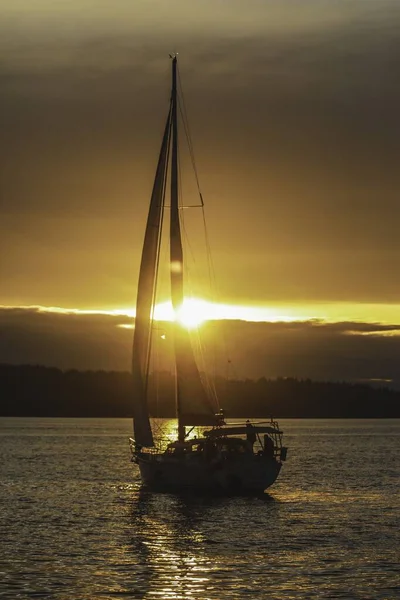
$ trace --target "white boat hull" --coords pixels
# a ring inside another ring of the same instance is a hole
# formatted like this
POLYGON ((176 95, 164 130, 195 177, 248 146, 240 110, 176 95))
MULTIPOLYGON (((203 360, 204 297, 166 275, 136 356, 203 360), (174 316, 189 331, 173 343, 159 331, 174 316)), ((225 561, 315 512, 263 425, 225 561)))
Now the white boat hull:
POLYGON ((244 492, 262 492, 273 484, 278 477, 282 464, 274 458, 270 458, 255 455, 238 460, 212 461, 197 460, 193 458, 184 457, 180 458, 173 458, 159 453, 159 455, 137 456, 136 461, 139 466, 143 484, 151 489, 160 490, 198 490, 235 493, 244 492))

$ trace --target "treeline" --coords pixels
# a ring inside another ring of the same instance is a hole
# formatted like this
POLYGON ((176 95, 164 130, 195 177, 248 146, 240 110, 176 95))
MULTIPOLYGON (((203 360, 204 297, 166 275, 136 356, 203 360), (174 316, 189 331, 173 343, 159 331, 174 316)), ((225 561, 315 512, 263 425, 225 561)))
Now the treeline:
MULTIPOLYGON (((369 385, 340 382, 323 382, 290 378, 247 380, 227 380, 219 378, 214 382, 220 404, 228 418, 242 417, 323 418, 400 418, 400 392, 385 388, 375 388, 369 385)), ((0 368, 0 416, 100 417, 131 417, 133 401, 130 373, 122 372, 62 370, 40 366, 23 365, 19 366, 3 364, 0 368)), ((150 392, 150 411, 153 416, 175 417, 174 378, 169 372, 162 372, 151 377, 149 385, 150 392)))

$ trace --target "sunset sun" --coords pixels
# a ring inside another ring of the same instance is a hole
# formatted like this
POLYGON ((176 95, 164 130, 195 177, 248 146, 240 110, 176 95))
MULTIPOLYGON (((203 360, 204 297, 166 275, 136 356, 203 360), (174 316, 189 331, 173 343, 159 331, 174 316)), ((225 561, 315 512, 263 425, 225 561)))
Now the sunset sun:
POLYGON ((212 318, 210 309, 206 302, 199 300, 190 298, 190 299, 185 300, 179 311, 176 313, 175 318, 179 323, 189 329, 195 328, 202 324, 206 320, 212 318))
POLYGON ((192 329, 197 327, 205 321, 213 318, 213 304, 196 298, 186 298, 179 310, 175 314, 170 302, 159 303, 155 308, 154 317, 156 320, 167 321, 176 321, 188 329, 192 329))

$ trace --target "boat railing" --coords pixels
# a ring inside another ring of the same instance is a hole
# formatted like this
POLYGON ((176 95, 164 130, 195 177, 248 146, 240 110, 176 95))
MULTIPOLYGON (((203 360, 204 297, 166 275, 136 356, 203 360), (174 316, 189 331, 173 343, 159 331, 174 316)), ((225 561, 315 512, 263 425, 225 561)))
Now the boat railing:
MULTIPOLYGON (((280 429, 277 421, 272 419, 267 422, 267 427, 263 426, 265 422, 246 423, 253 426, 255 435, 254 450, 255 454, 265 455, 267 454, 279 461, 286 460, 287 449, 283 445, 283 433, 280 429), (264 433, 264 439, 261 438, 264 433)), ((138 453, 149 460, 154 459, 161 454, 168 452, 168 448, 172 445, 170 436, 164 436, 157 439, 153 447, 138 447, 133 438, 129 438, 130 447, 133 459, 137 457, 138 453)), ((192 441, 194 443, 215 439, 216 440, 223 435, 224 428, 218 428, 215 430, 210 430, 204 433, 204 437, 200 437, 195 436, 192 441)), ((227 435, 236 437, 235 430, 237 428, 237 436, 240 437, 246 432, 246 425, 242 426, 238 424, 228 424, 226 428, 227 435)))
POLYGON ((254 424, 256 432, 257 440, 257 444, 264 453, 266 450, 266 438, 268 437, 272 440, 273 446, 271 449, 271 454, 276 460, 281 461, 285 461, 286 459, 287 449, 283 445, 283 433, 280 429, 277 421, 272 419, 266 422, 271 429, 268 433, 264 438, 264 444, 261 438, 261 434, 257 430, 257 426, 260 426, 264 424, 264 422, 258 422, 254 424))

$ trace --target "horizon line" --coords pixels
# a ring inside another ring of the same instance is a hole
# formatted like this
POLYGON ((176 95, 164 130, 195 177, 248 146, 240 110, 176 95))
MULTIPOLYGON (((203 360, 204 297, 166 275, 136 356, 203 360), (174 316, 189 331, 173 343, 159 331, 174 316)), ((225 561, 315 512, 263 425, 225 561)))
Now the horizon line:
MULTIPOLYGON (((235 321, 272 323, 285 322, 317 322, 329 324, 344 322, 356 322, 372 324, 393 325, 400 325, 400 305, 377 303, 324 302, 314 303, 299 303, 289 306, 285 305, 251 306, 211 302, 203 299, 191 297, 185 297, 184 304, 176 318, 170 301, 157 303, 154 310, 154 320, 172 322, 177 319, 183 324, 191 328, 199 326, 204 322, 230 320, 235 321)), ((16 304, 10 305, 0 304, 0 310, 32 310, 42 313, 89 315, 124 316, 131 319, 135 319, 135 308, 76 308, 56 306, 47 306, 39 304, 16 304)))

